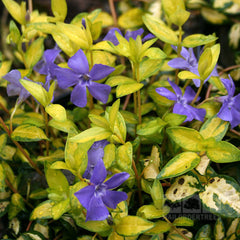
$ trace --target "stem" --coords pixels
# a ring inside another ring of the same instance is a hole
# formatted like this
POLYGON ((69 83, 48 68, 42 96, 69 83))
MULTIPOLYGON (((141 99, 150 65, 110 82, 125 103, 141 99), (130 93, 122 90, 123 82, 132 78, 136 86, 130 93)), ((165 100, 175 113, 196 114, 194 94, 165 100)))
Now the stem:
POLYGON ((9 116, 10 114, 10 113, 8 109, 0 102, 0 108, 2 108, 9 116))
MULTIPOLYGON (((179 34, 178 41, 177 52, 177 56, 180 57, 181 53, 181 48, 182 48, 181 44, 182 40, 182 28, 183 27, 179 26, 179 34)), ((176 76, 174 77, 176 77, 175 82, 178 86, 179 85, 179 81, 178 74, 179 70, 177 69, 175 73, 176 76)))
POLYGON ((209 98, 213 85, 211 83, 208 87, 205 97, 205 99, 209 98))
POLYGON ((142 122, 141 111, 141 99, 140 90, 138 90, 137 93, 137 98, 138 102, 137 100, 138 108, 138 112, 139 124, 143 123, 142 122))
POLYGON ((27 229, 26 227, 26 232, 28 232, 29 231, 33 221, 30 221, 28 224, 27 229))
POLYGON ((166 222, 170 224, 172 228, 174 228, 175 231, 186 240, 191 240, 183 234, 178 228, 177 230, 177 227, 172 224, 165 215, 164 217, 163 215, 163 219, 164 218, 166 222))
POLYGON ((127 95, 127 97, 125 99, 124 106, 123 104, 122 110, 126 110, 128 104, 131 96, 131 94, 127 95))
POLYGON ((30 15, 32 13, 33 9, 33 7, 32 0, 28 0, 28 8, 30 15))
MULTIPOLYGON (((8 180, 9 179, 5 178, 5 182, 7 186, 11 189, 12 192, 16 193, 20 194, 19 193, 8 180)), ((34 208, 26 199, 22 197, 23 200, 27 205, 33 209, 34 208)))
POLYGON ((12 141, 16 146, 23 154, 27 159, 30 164, 39 174, 43 176, 44 175, 41 171, 37 166, 36 164, 29 156, 19 143, 12 139, 11 136, 10 130, 9 130, 7 126, 4 122, 2 118, 0 116, 0 123, 2 123, 4 129, 8 135, 10 137, 12 141))
POLYGON ((17 109, 19 105, 16 103, 13 111, 10 116, 10 135, 12 133, 13 129, 12 124, 13 118, 17 109))
POLYGON ((196 101, 198 97, 199 96, 203 86, 203 82, 201 81, 200 87, 199 87, 197 92, 193 100, 192 99, 191 105, 193 105, 196 101))
POLYGON ((240 65, 234 65, 232 66, 231 66, 222 70, 219 74, 220 77, 224 72, 230 71, 228 70, 232 70, 236 68, 240 68, 240 65))
POLYGON ((113 19, 114 23, 114 27, 117 27, 118 26, 117 19, 117 15, 115 10, 114 1, 115 0, 108 0, 110 9, 113 19))
POLYGON ((143 201, 142 200, 141 188, 141 184, 140 179, 141 179, 138 174, 138 173, 134 159, 132 160, 132 164, 135 175, 137 182, 138 187, 138 191, 139 203, 141 207, 143 201))
POLYGON ((240 133, 233 129, 230 129, 230 131, 238 136, 240 136, 240 133))
MULTIPOLYGON (((41 104, 41 110, 44 116, 45 124, 45 130, 47 138, 49 137, 48 121, 48 115, 46 111, 45 110, 41 104)), ((47 140, 45 141, 46 147, 46 154, 48 157, 49 153, 49 141, 47 140)))
POLYGON ((136 92, 133 93, 134 97, 134 113, 137 114, 137 96, 136 92))

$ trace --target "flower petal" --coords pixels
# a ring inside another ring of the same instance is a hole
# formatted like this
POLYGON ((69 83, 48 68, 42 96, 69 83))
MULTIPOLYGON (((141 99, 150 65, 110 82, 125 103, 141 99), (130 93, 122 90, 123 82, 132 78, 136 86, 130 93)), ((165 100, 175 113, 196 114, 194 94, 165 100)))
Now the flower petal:
POLYGON ((130 175, 129 174, 125 172, 120 172, 122 173, 118 173, 114 175, 104 183, 107 187, 107 189, 113 189, 119 186, 125 181, 129 178, 130 175))
POLYGON ((109 216, 109 212, 105 205, 104 204, 101 198, 102 197, 97 197, 93 196, 90 201, 88 206, 87 211, 86 221, 99 221, 104 220, 109 216))
POLYGON ((91 198, 94 196, 95 187, 96 186, 91 185, 87 186, 74 193, 74 194, 78 199, 81 204, 84 208, 88 209, 91 198))
POLYGON ((156 37, 156 36, 150 33, 146 35, 142 40, 143 43, 147 41, 156 37))
POLYGON ((21 73, 17 70, 11 70, 11 71, 2 77, 3 78, 10 82, 11 83, 18 85, 20 87, 22 86, 19 81, 21 78, 21 73))
POLYGON ((230 120, 231 126, 231 128, 233 128, 240 124, 240 112, 234 107, 232 107, 231 112, 231 113, 233 117, 231 122, 230 120))
POLYGON ((232 117, 233 118, 231 110, 228 107, 228 101, 224 101, 226 102, 223 102, 222 106, 217 115, 220 118, 225 121, 232 121, 232 117))
POLYGON ((99 64, 95 64, 92 68, 90 72, 89 73, 90 76, 93 81, 97 81, 102 79, 106 77, 110 74, 115 70, 115 68, 105 65, 99 64))
POLYGON ((233 100, 233 105, 239 112, 240 110, 240 103, 239 105, 240 101, 240 92, 239 94, 234 97, 233 96, 232 102, 233 100))
POLYGON ((84 53, 80 48, 71 58, 69 58, 68 62, 68 66, 73 69, 76 73, 83 74, 85 74, 89 72, 89 66, 87 58, 84 53))
POLYGON ((126 193, 125 192, 117 191, 113 191, 107 190, 106 193, 107 194, 103 196, 102 199, 105 205, 110 208, 115 209, 117 206, 117 204, 123 201, 127 200, 128 197, 126 193))
POLYGON ((182 92, 180 88, 179 86, 178 88, 178 84, 177 86, 172 80, 171 82, 168 78, 169 85, 170 84, 175 92, 177 97, 180 96, 182 96, 182 92))
POLYGON ((43 59, 39 61, 33 68, 36 72, 41 73, 39 74, 47 75, 48 71, 48 67, 45 61, 43 59))
POLYGON ((164 87, 160 87, 155 89, 158 94, 162 96, 167 98, 167 99, 176 101, 177 99, 176 95, 172 92, 166 88, 164 87))
POLYGON ((98 82, 91 82, 91 84, 87 86, 90 93, 95 99, 100 100, 103 104, 107 103, 109 95, 111 91, 111 87, 109 85, 97 83, 98 82))
POLYGON ((71 99, 70 99, 72 103, 79 107, 85 107, 87 104, 87 98, 86 87, 84 85, 78 84, 77 84, 72 91, 71 95, 71 99))
POLYGON ((94 142, 94 143, 88 151, 88 163, 87 168, 83 175, 84 178, 90 179, 92 174, 92 172, 96 164, 99 159, 103 159, 104 153, 104 147, 110 143, 106 140, 100 140, 102 141, 98 141, 94 142))
POLYGON ((47 64, 52 63, 54 62, 56 58, 59 54, 61 51, 60 49, 49 49, 45 51, 44 54, 45 59, 47 64))
POLYGON ((184 99, 186 99, 187 103, 191 103, 191 102, 194 98, 196 94, 194 90, 189 86, 187 86, 185 90, 185 92, 183 96, 184 99))
POLYGON ((233 81, 230 75, 229 76, 230 79, 221 79, 222 82, 227 90, 229 96, 232 97, 233 97, 235 90, 235 86, 233 81))
POLYGON ((73 70, 67 68, 55 67, 54 71, 54 75, 56 76, 58 83, 59 87, 64 89, 72 86, 76 85, 79 81, 78 75, 72 71, 73 70))
POLYGON ((102 159, 99 159, 99 160, 95 166, 93 170, 92 175, 90 179, 90 182, 96 184, 94 185, 98 185, 102 183, 103 183, 106 178, 107 174, 107 172, 102 159))
POLYGON ((180 103, 175 103, 173 109, 173 113, 179 114, 180 115, 184 115, 188 117, 185 119, 185 123, 187 121, 191 121, 192 119, 192 115, 187 111, 186 110, 182 104, 180 103))
POLYGON ((192 107, 191 105, 186 105, 184 106, 186 110, 186 112, 188 112, 190 116, 191 113, 192 119, 190 120, 186 119, 185 121, 190 121, 194 119, 201 121, 203 121, 206 114, 206 110, 201 108, 197 109, 199 108, 192 107))
POLYGON ((117 38, 115 34, 115 30, 116 31, 121 35, 123 34, 121 33, 120 29, 116 28, 113 28, 109 30, 107 34, 103 39, 103 41, 108 41, 112 42, 115 46, 119 44, 119 40, 118 42, 117 38))
POLYGON ((168 64, 170 67, 178 69, 188 69, 189 67, 189 66, 188 62, 184 59, 179 57, 180 58, 176 58, 169 61, 168 64))
POLYGON ((128 42, 130 38, 133 38, 135 41, 138 35, 140 35, 141 36, 144 32, 143 28, 140 28, 140 29, 133 31, 127 31, 125 35, 125 37, 127 40, 128 42))

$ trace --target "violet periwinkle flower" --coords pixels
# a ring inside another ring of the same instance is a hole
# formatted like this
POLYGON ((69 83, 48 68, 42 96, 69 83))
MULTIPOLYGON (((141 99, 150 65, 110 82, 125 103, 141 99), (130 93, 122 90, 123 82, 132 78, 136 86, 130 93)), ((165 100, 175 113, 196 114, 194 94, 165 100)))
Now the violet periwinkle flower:
POLYGON ((220 118, 225 121, 229 121, 231 125, 231 128, 233 128, 240 124, 240 92, 238 95, 234 96, 235 90, 235 86, 233 81, 230 75, 229 74, 229 79, 221 79, 222 82, 227 90, 228 94, 229 95, 225 96, 218 97, 218 99, 221 103, 222 101, 222 106, 220 110, 217 115, 220 118))
POLYGON ((68 61, 68 65, 71 69, 57 67, 54 71, 55 75, 56 75, 59 87, 64 89, 70 87, 74 86, 71 95, 71 99, 70 99, 72 103, 79 107, 85 107, 87 103, 87 88, 90 93, 95 99, 99 100, 104 103, 106 103, 109 95, 111 91, 111 86, 94 82, 102 79, 106 77, 115 70, 114 68, 106 65, 99 64, 95 64, 89 72, 89 66, 87 58, 82 50, 80 48, 68 61))
MULTIPOLYGON (((112 42, 115 46, 119 44, 119 42, 115 34, 116 31, 121 35, 123 36, 119 28, 113 28, 109 30, 107 34, 104 38, 103 40, 112 42)), ((134 38, 132 39, 136 40, 137 36, 141 36, 144 32, 144 31, 141 27, 140 29, 133 31, 127 31, 124 37, 125 37, 128 42, 130 38, 134 38)), ((155 37, 154 35, 149 33, 141 40, 144 42, 151 39, 155 37)))
POLYGON ((125 172, 118 173, 114 175, 106 181, 105 180, 107 176, 107 171, 102 160, 99 160, 95 166, 93 170, 92 175, 90 179, 90 185, 83 188, 74 194, 82 205, 87 210, 86 221, 94 220, 98 221, 106 219, 109 215, 109 211, 108 211, 107 207, 110 208, 115 209, 118 203, 127 199, 127 195, 125 192, 117 191, 110 191, 115 188, 116 188, 129 178, 129 174, 125 172))
MULTIPOLYGON (((193 48, 186 49, 185 47, 182 47, 180 55, 182 56, 173 59, 168 62, 168 65, 173 68, 187 70, 199 76, 198 67, 198 61, 194 53, 193 48)), ((218 76, 218 73, 215 67, 211 74, 203 81, 205 82, 212 76, 218 76)), ((193 79, 193 81, 196 87, 199 87, 200 85, 200 79, 193 79)), ((177 51, 177 48, 174 46, 172 46, 175 51, 177 51)))
POLYGON ((110 143, 106 140, 102 140, 94 142, 90 149, 88 151, 88 164, 86 170, 83 175, 84 178, 90 179, 92 174, 92 172, 94 168, 98 161, 103 159, 104 155, 104 150, 105 146, 109 144, 110 143))
POLYGON ((198 109, 190 105, 189 105, 192 101, 196 95, 193 89, 189 86, 186 87, 184 94, 182 94, 182 92, 180 88, 173 82, 169 80, 168 81, 169 83, 173 89, 175 93, 172 92, 164 87, 162 87, 156 88, 156 92, 160 95, 166 97, 167 99, 175 101, 175 103, 173 109, 173 113, 179 114, 182 115, 186 115, 187 117, 184 122, 188 121, 192 121, 194 119, 201 121, 203 121, 204 117, 205 117, 206 111, 205 109, 198 109))
MULTIPOLYGON (((21 74, 18 70, 11 70, 11 71, 2 77, 2 78, 6 79, 9 83, 7 86, 7 92, 8 96, 19 96, 17 102, 17 104, 19 104, 26 100, 30 95, 30 94, 21 84, 19 80, 22 79, 21 74)), ((29 81, 32 81, 26 77, 22 78, 25 79, 29 81)))
POLYGON ((54 63, 55 60, 61 51, 60 49, 48 49, 47 51, 46 49, 41 60, 35 65, 33 69, 41 74, 46 75, 46 80, 45 85, 48 89, 49 88, 50 82, 50 80, 55 79, 56 77, 54 73, 54 70, 56 66, 54 63))

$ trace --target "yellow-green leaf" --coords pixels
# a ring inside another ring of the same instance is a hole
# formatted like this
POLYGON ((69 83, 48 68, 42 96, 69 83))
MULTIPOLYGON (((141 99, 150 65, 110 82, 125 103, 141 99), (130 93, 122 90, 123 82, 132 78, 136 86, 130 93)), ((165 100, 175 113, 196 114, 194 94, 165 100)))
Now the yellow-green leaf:
POLYGON ((51 104, 49 105, 48 105, 45 109, 48 114, 57 121, 62 122, 66 121, 67 119, 66 111, 64 107, 59 104, 51 104))
POLYGON ((149 230, 155 226, 155 224, 142 218, 135 216, 127 216, 123 218, 117 223, 115 230, 116 229, 117 234, 124 236, 131 236, 138 235, 145 232, 149 230))
POLYGON ((52 217, 52 208, 54 204, 54 202, 50 200, 46 200, 48 201, 45 201, 40 204, 34 209, 32 213, 31 212, 30 220, 43 219, 51 219, 52 217))
POLYGON ((170 224, 164 221, 160 220, 156 222, 155 221, 155 226, 151 229, 143 233, 146 235, 154 235, 162 233, 167 232, 170 230, 171 226, 170 224))
POLYGON ((181 71, 178 75, 179 78, 182 79, 198 79, 201 77, 189 71, 181 71))
POLYGON ((199 164, 200 160, 200 158, 196 153, 192 152, 184 152, 179 154, 170 160, 163 168, 160 172, 157 177, 158 179, 162 179, 174 177, 181 175, 191 170, 199 164))
POLYGON ((204 7, 201 8, 201 13, 204 18, 208 21, 213 24, 221 24, 227 21, 228 20, 227 16, 222 13, 220 13, 220 12, 210 8, 204 7))
POLYGON ((196 47, 202 45, 207 45, 205 44, 211 43, 217 40, 217 37, 216 37, 212 35, 208 35, 208 36, 201 34, 192 34, 187 37, 183 39, 182 46, 187 47, 193 47, 191 48, 196 47))
POLYGON ((68 198, 64 200, 59 202, 60 203, 55 204, 52 208, 52 215, 54 220, 55 220, 59 219, 62 215, 71 209, 70 204, 70 199, 68 198))
POLYGON ((164 206, 162 209, 158 209, 153 205, 144 205, 140 207, 137 212, 137 216, 142 217, 146 219, 156 219, 165 216, 170 212, 170 208, 168 206, 164 206))
POLYGON ((128 84, 124 84, 120 85, 116 88, 116 97, 119 98, 130 94, 136 92, 141 89, 144 85, 145 84, 135 82, 135 83, 128 84))
POLYGON ((44 50, 44 44, 43 46, 44 39, 45 38, 41 37, 32 42, 32 43, 28 49, 27 50, 25 54, 25 60, 26 66, 27 68, 31 68, 39 61, 43 54, 44 50))
POLYGON ((67 13, 67 5, 66 0, 51 0, 51 8, 54 15, 58 20, 64 21, 65 17, 66 19, 67 13))
POLYGON ((44 140, 48 140, 47 136, 45 134, 42 129, 38 128, 38 127, 30 125, 21 125, 14 129, 14 130, 11 135, 11 138, 17 141, 30 142, 44 140))
POLYGON ((164 42, 175 45, 179 44, 178 43, 178 38, 176 33, 170 28, 161 20, 149 14, 145 14, 143 17, 143 20, 147 28, 157 37, 164 42))

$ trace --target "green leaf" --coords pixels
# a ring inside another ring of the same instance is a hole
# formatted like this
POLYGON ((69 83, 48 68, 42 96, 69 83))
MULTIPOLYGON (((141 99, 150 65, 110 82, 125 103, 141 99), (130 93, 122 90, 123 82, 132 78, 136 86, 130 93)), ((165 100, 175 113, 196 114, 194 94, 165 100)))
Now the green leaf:
POLYGON ((109 123, 104 117, 94 114, 89 114, 88 116, 91 122, 92 122, 92 126, 94 125, 95 127, 99 127, 107 129, 110 129, 109 124, 109 123))
MULTIPOLYGON (((144 231, 144 235, 158 235, 162 233, 167 232, 171 229, 171 225, 168 223, 164 221, 160 220, 156 222, 155 221, 155 226, 149 230, 145 232, 144 231)), ((150 239, 153 240, 153 238, 150 239)))
POLYGON ((214 234, 215 240, 223 240, 225 236, 225 230, 224 223, 221 217, 219 217, 216 222, 214 228, 214 234))
POLYGON ((168 56, 159 48, 153 47, 149 48, 142 54, 145 56, 151 59, 164 59, 168 56))
POLYGON ((136 92, 141 89, 144 85, 145 84, 139 83, 134 82, 134 83, 129 84, 125 84, 119 85, 116 89, 116 97, 119 98, 130 94, 136 92))
POLYGON ((41 161, 43 162, 45 161, 50 162, 54 162, 58 160, 63 160, 64 158, 64 151, 61 149, 57 149, 57 150, 52 153, 51 153, 47 156, 39 156, 37 157, 37 161, 41 161))
POLYGON ((117 164, 120 168, 122 171, 126 171, 127 172, 132 171, 132 144, 130 142, 126 142, 125 144, 118 147, 116 153, 116 160, 117 164))
POLYGON ((39 61, 42 56, 44 51, 44 47, 43 42, 44 44, 44 39, 45 38, 41 37, 32 42, 32 43, 28 49, 27 50, 25 54, 25 63, 27 68, 31 68, 39 61))
POLYGON ((165 216, 170 212, 170 208, 168 206, 164 206, 162 209, 158 209, 153 205, 144 205, 140 207, 137 212, 137 216, 147 219, 156 219, 165 216))
POLYGON ((111 166, 115 159, 116 152, 116 148, 114 144, 107 144, 104 149, 104 156, 103 158, 104 164, 107 170, 110 166, 111 166))
POLYGON ((190 48, 193 48, 201 45, 205 45, 213 42, 217 40, 217 37, 216 37, 212 35, 208 35, 208 36, 201 34, 192 34, 187 37, 183 39, 182 46, 190 48))
POLYGON ((199 164, 200 160, 200 158, 196 153, 192 152, 184 152, 179 154, 170 160, 163 168, 160 172, 157 177, 158 179, 162 179, 174 177, 181 175, 191 170, 199 164))
POLYGON ((164 205, 165 201, 164 193, 163 190, 161 182, 159 180, 155 179, 153 183, 153 185, 151 189, 151 198, 152 196, 154 206, 158 209, 162 209, 164 205))
POLYGON ((205 146, 204 148, 203 142, 204 140, 203 138, 199 132, 193 129, 184 127, 168 127, 166 131, 167 133, 172 139, 175 142, 181 147, 189 151, 196 151, 196 152, 204 150, 205 146))
POLYGON ((177 126, 183 123, 185 120, 187 116, 183 115, 181 115, 173 113, 167 113, 167 114, 163 116, 163 121, 164 121, 170 126, 177 126))
POLYGON ((62 215, 71 209, 70 204, 70 199, 68 198, 56 204, 52 207, 52 215, 54 220, 55 220, 59 219, 62 215))
POLYGON ((62 122, 60 121, 54 120, 56 119, 51 119, 48 124, 50 126, 61 131, 71 134, 77 134, 78 132, 77 126, 74 123, 74 122, 68 119, 67 120, 62 122))
POLYGON ((11 41, 17 45, 20 39, 21 35, 19 30, 17 26, 13 20, 10 21, 9 29, 10 31, 10 35, 11 41))
POLYGON ((51 8, 54 15, 58 20, 62 21, 66 18, 67 14, 67 5, 66 0, 51 0, 51 8))
POLYGON ((180 217, 176 218, 173 222, 173 225, 178 226, 190 226, 188 227, 194 226, 194 221, 192 219, 185 217, 180 217))
POLYGON ((20 82, 27 91, 41 104, 45 107, 50 103, 51 99, 48 98, 48 96, 47 92, 42 85, 39 84, 34 82, 23 79, 21 79, 20 82))
POLYGON ((47 136, 45 134, 42 129, 39 128, 35 126, 29 125, 21 125, 14 129, 14 130, 11 135, 11 138, 17 141, 27 142, 31 142, 43 140, 48 140, 47 136))
POLYGON ((201 190, 201 184, 200 184, 198 179, 195 175, 188 173, 188 174, 181 176, 175 179, 174 183, 167 189, 166 194, 167 199, 173 202, 179 201, 189 197, 193 195, 201 190))
POLYGON ((54 204, 54 202, 50 200, 46 200, 48 201, 45 201, 39 204, 32 212, 30 217, 30 221, 31 219, 32 221, 38 219, 51 219, 53 217, 52 214, 52 208, 54 204))
POLYGON ((220 215, 224 217, 231 218, 240 217, 240 187, 236 182, 235 180, 231 178, 226 176, 221 176, 223 177, 214 177, 209 180, 207 185, 205 187, 205 191, 204 191, 198 194, 204 206, 210 211, 216 214, 220 215))
POLYGON ((48 168, 46 172, 46 179, 49 187, 52 189, 62 192, 68 192, 69 188, 69 185, 67 180, 64 174, 59 170, 48 168))
POLYGON ((216 44, 210 48, 206 48, 201 55, 199 61, 198 67, 198 71, 200 75, 201 80, 204 81, 210 75, 217 63, 220 52, 220 44, 216 44))
POLYGON ((116 231, 119 235, 127 237, 128 236, 133 236, 138 235, 145 232, 149 230, 155 226, 155 224, 142 218, 135 216, 126 216, 119 221, 115 227, 116 231))
POLYGON ((143 22, 142 21, 143 10, 139 8, 130 8, 129 10, 125 12, 118 18, 118 22, 119 26, 126 29, 139 27, 142 26, 143 22))
POLYGON ((66 121, 67 120, 67 116, 66 111, 64 107, 58 104, 52 104, 48 105, 45 109, 48 114, 57 121, 62 122, 66 121))
POLYGON ((114 128, 117 116, 118 111, 119 109, 120 103, 120 99, 118 99, 118 100, 114 102, 110 108, 109 113, 109 122, 111 131, 114 132, 114 128))
POLYGON ((229 126, 229 122, 227 122, 221 119, 216 116, 212 116, 214 117, 208 119, 201 127, 199 131, 199 132, 205 140, 206 139, 212 137, 214 137, 216 141, 220 141, 225 135, 227 131, 229 126))
POLYGON ((178 77, 181 79, 198 79, 201 77, 189 71, 181 71, 180 73, 179 71, 178 77))
POLYGON ((171 22, 180 27, 181 26, 187 21, 190 15, 190 12, 186 11, 185 9, 177 8, 177 10, 172 14, 171 14, 169 18, 171 22))
POLYGON ((5 176, 6 178, 4 169, 1 163, 0 165, 0 191, 3 192, 5 191, 5 176))
POLYGON ((107 138, 112 135, 112 132, 106 129, 99 127, 93 127, 91 128, 90 128, 73 137, 70 138, 70 142, 71 141, 79 143, 82 143, 87 142, 94 139, 95 141, 99 141, 107 138))
POLYGON ((212 141, 212 143, 206 144, 207 148, 207 155, 210 160, 219 163, 226 163, 240 161, 240 150, 229 142, 221 141, 220 142, 212 141))
POLYGON ((0 137, 0 152, 2 152, 4 147, 6 146, 7 140, 7 134, 1 134, 0 137))
POLYGON ((139 72, 139 81, 142 81, 155 74, 159 71, 162 66, 163 62, 161 59, 149 59, 145 60, 145 59, 140 63, 139 72))
POLYGON ((12 0, 2 0, 3 4, 4 4, 8 11, 15 20, 19 23, 23 25, 25 24, 26 20, 25 21, 26 11, 26 2, 21 2, 21 5, 19 5, 16 1, 12 0))
POLYGON ((113 76, 109 78, 108 79, 106 82, 106 84, 111 86, 112 87, 119 85, 126 84, 132 84, 137 82, 133 79, 125 76, 119 75, 115 76, 113 76))
POLYGON ((164 42, 167 43, 175 45, 179 44, 178 43, 178 38, 176 33, 170 28, 161 20, 149 14, 145 14, 143 17, 143 21, 147 28, 157 37, 164 42))
POLYGON ((201 239, 207 240, 211 240, 212 238, 212 233, 211 226, 208 224, 204 225, 198 230, 198 231, 195 238, 197 240, 203 240, 201 239))

